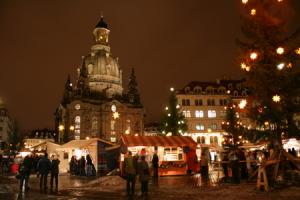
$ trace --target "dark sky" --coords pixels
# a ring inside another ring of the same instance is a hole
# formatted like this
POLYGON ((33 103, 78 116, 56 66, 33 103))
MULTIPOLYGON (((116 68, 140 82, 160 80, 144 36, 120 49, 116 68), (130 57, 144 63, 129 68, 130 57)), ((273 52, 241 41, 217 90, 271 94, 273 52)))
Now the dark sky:
MULTIPOLYGON (((147 121, 159 119, 167 99, 169 87, 181 88, 191 80, 215 80, 224 76, 238 78, 241 74, 237 61, 237 49, 235 41, 239 34, 239 0, 119 0, 109 0, 105 1, 97 0, 18 0, 0 0, 0 95, 6 102, 12 116, 18 120, 22 129, 31 129, 48 127, 53 128, 54 118, 53 114, 61 99, 64 85, 68 73, 71 73, 73 83, 76 77, 76 68, 81 64, 81 56, 88 54, 93 41, 92 31, 99 20, 102 11, 111 31, 110 42, 113 55, 118 57, 123 73, 124 86, 127 85, 129 72, 131 67, 135 67, 140 91, 147 115, 147 121)), ((300 11, 299 1, 295 8, 300 11)))

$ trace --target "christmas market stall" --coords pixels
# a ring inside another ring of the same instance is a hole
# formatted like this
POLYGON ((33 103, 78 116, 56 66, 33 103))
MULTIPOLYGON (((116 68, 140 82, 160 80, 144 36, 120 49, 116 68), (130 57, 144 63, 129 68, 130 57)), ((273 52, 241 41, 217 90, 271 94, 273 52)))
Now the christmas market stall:
POLYGON ((127 135, 123 135, 120 140, 121 161, 120 163, 122 171, 125 154, 129 151, 131 151, 133 155, 137 155, 139 156, 144 155, 146 158, 146 160, 151 167, 151 161, 154 153, 157 152, 159 159, 159 168, 158 172, 160 176, 169 175, 179 175, 186 174, 188 169, 195 169, 197 164, 196 150, 197 144, 191 137, 181 136, 141 136, 127 135))
POLYGON ((74 158, 78 160, 79 160, 83 155, 85 159, 87 155, 91 155, 90 156, 97 172, 106 171, 108 171, 107 166, 107 162, 106 157, 107 159, 105 148, 115 145, 105 140, 104 140, 96 138, 91 138, 93 139, 79 140, 73 140, 63 145, 58 149, 60 155, 60 171, 63 172, 68 172, 70 169, 69 165, 72 157, 74 156, 74 158))

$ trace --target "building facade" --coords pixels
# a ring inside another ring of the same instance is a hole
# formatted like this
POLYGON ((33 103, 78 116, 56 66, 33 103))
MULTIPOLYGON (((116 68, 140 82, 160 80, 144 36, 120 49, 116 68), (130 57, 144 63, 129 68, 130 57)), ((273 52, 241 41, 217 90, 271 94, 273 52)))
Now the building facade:
POLYGON ((86 139, 96 137, 112 142, 117 142, 121 135, 126 134, 142 134, 144 123, 144 109, 140 99, 134 69, 132 69, 130 77, 127 91, 124 91, 122 78, 122 71, 119 65, 118 58, 112 56, 109 44, 109 35, 110 31, 102 16, 101 19, 93 31, 95 42, 92 46, 89 54, 83 57, 81 66, 78 70, 78 76, 74 88, 69 76, 66 83, 62 101, 55 113, 56 116, 55 123, 56 128, 60 135, 59 140, 63 141, 65 136, 69 139, 86 139))
POLYGON ((12 127, 12 119, 9 114, 8 110, 5 105, 3 101, 0 98, 0 149, 4 147, 4 143, 8 143, 10 130, 12 127))
POLYGON ((58 140, 58 135, 54 130, 44 129, 39 129, 35 130, 32 130, 27 136, 24 140, 24 147, 27 149, 29 149, 35 146, 45 142, 47 141, 52 142, 57 142, 58 140))
POLYGON ((244 85, 245 80, 218 80, 215 82, 198 82, 194 81, 189 83, 182 89, 177 91, 176 95, 182 111, 187 120, 188 127, 188 131, 187 135, 191 136, 195 141, 201 144, 206 144, 211 146, 220 147, 222 146, 223 135, 226 134, 223 128, 226 117, 226 106, 231 102, 239 105, 238 114, 239 121, 245 126, 250 126, 251 122, 246 116, 245 112, 242 111, 248 94, 248 90, 244 85))

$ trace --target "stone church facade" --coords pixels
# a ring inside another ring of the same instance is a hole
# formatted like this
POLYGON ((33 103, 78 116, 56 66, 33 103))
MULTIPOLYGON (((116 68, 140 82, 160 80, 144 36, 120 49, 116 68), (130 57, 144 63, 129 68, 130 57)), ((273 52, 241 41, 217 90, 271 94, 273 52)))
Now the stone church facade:
POLYGON ((90 53, 82 58, 82 62, 81 66, 78 70, 78 76, 74 87, 69 76, 66 82, 62 100, 55 113, 55 125, 56 129, 59 133, 60 142, 65 142, 74 139, 86 139, 96 137, 112 142, 117 142, 121 135, 126 134, 142 134, 144 126, 144 109, 141 103, 136 80, 134 69, 132 69, 130 77, 127 91, 124 93, 122 78, 122 71, 119 65, 118 59, 112 56, 109 44, 109 35, 110 31, 102 16, 100 21, 96 26, 93 32, 95 43, 91 48, 90 53))

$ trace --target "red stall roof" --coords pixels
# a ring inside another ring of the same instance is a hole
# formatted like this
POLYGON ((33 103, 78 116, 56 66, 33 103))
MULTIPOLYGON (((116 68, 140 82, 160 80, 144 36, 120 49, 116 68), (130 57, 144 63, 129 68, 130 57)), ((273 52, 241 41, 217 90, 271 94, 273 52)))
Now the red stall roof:
POLYGON ((192 147, 196 147, 197 144, 191 137, 183 136, 142 136, 126 135, 121 136, 121 142, 128 147, 137 146, 155 146, 174 147, 182 147, 187 146, 192 147))

